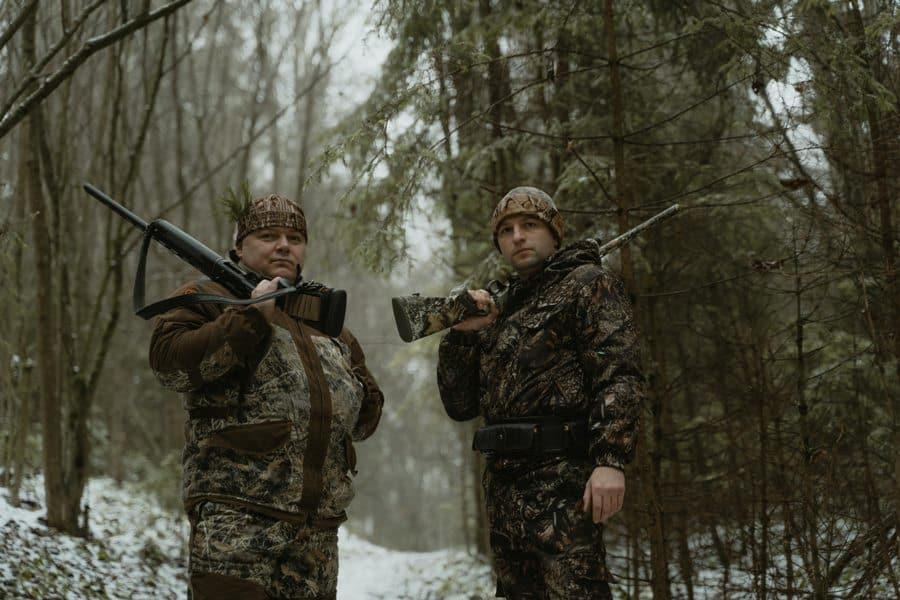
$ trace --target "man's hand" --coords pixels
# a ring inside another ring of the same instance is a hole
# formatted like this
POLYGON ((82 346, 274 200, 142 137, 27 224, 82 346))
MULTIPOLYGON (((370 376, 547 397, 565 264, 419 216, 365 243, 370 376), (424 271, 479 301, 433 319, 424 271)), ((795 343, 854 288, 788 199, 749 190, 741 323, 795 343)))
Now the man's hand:
POLYGON ((477 290, 468 290, 468 293, 479 309, 483 311, 487 311, 487 315, 474 316, 468 317, 455 325, 452 328, 459 331, 475 331, 483 329, 492 323, 497 317, 499 313, 498 309, 491 296, 486 290, 481 289, 477 290))
POLYGON ((625 480, 624 473, 616 468, 599 466, 595 468, 586 484, 582 502, 582 512, 591 512, 593 523, 599 523, 605 521, 619 511, 623 505, 625 490, 625 480))
MULTIPOLYGON (((277 290, 280 277, 273 278, 275 279, 261 281, 254 289, 251 293, 251 298, 256 298, 266 294, 277 290)), ((271 321, 274 315, 275 307, 275 298, 252 305, 258 309, 268 321, 271 321)))

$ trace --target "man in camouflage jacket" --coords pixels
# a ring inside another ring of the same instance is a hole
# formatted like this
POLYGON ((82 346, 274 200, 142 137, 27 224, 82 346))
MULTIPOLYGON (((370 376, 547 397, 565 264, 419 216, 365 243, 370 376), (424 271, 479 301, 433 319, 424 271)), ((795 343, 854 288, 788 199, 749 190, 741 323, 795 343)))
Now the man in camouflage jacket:
POLYGON ((477 432, 473 446, 486 454, 487 462, 484 484, 499 596, 513 598, 609 598, 611 594, 602 538, 602 522, 620 510, 625 490, 624 466, 634 457, 642 389, 638 344, 630 307, 621 282, 601 267, 596 243, 580 241, 560 250, 563 222, 551 198, 539 189, 521 186, 510 191, 498 204, 491 219, 495 245, 516 271, 500 311, 484 289, 468 292, 486 315, 471 317, 456 326, 440 342, 437 384, 448 416, 459 421, 483 417, 486 425, 477 432))
MULTIPOLYGON (((383 396, 367 367, 359 344, 347 328, 332 339, 268 301, 241 307, 201 304, 173 309, 157 318, 150 346, 150 365, 163 386, 181 393, 187 416, 183 457, 183 499, 191 524, 189 575, 192 599, 335 598, 337 576, 337 528, 354 493, 350 474, 356 473, 353 441, 371 436, 380 418, 383 396)), ((264 277, 251 296, 257 297, 276 289, 279 276, 293 282, 303 266, 307 239, 306 221, 302 210, 288 198, 272 195, 239 203, 233 212, 238 226, 232 257, 244 268, 264 277)), ((225 288, 206 279, 183 286, 178 292, 229 295, 225 288)))

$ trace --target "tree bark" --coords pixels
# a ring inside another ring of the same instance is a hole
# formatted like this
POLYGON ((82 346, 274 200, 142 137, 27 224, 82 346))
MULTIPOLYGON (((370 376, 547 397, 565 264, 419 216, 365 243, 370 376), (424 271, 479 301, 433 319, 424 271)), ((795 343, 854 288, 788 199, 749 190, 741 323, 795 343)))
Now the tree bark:
MULTIPOLYGON (((36 325, 43 452, 44 482, 48 525, 74 534, 76 516, 69 513, 65 498, 63 442, 61 434, 61 399, 58 375, 59 367, 57 351, 59 345, 56 307, 52 301, 55 296, 52 237, 47 205, 44 200, 41 185, 39 137, 41 112, 39 106, 29 114, 22 134, 27 176, 24 191, 32 216, 32 235, 35 246, 34 263, 36 279, 41 284, 36 287, 36 325)), ((35 52, 36 14, 32 12, 23 26, 23 51, 27 65, 34 62, 35 52)))

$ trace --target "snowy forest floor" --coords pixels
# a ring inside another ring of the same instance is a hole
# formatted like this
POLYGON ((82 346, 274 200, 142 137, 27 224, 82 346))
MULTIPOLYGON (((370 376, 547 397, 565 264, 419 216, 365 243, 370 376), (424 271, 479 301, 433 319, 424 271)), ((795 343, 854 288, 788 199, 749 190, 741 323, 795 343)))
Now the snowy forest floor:
MULTIPOLYGON (((0 599, 81 600, 169 600, 186 598, 186 543, 189 525, 181 513, 164 509, 156 500, 132 485, 119 486, 107 478, 91 479, 82 501, 89 503, 89 539, 72 537, 48 528, 44 523, 45 511, 42 478, 26 479, 20 493, 20 507, 10 506, 8 490, 0 486, 0 599)), ((341 527, 339 531, 340 564, 337 600, 493 600, 493 581, 489 564, 462 551, 403 552, 375 545, 341 527)), ((743 565, 733 564, 725 582, 720 569, 700 570, 693 592, 695 598, 706 600, 755 598, 751 566, 745 557, 743 565)), ((860 569, 848 572, 847 581, 837 582, 830 591, 828 598, 896 598, 890 573, 896 573, 898 559, 894 554, 874 585, 863 595, 848 594, 860 569)), ((608 557, 620 574, 628 572, 621 552, 608 557)), ((673 597, 682 598, 690 596, 681 584, 672 584, 673 597)), ((793 597, 806 597, 803 582, 797 581, 793 597)), ((621 577, 616 589, 616 597, 627 597, 621 577)), ((645 581, 638 597, 643 598, 653 595, 645 581)), ((704 546, 694 549, 703 556, 704 546)), ((772 592, 780 597, 773 582, 772 592)))
MULTIPOLYGON (((0 486, 0 598, 19 599, 174 599, 187 597, 185 584, 187 521, 180 515, 166 511, 151 499, 126 486, 119 487, 109 479, 91 479, 85 498, 89 503, 90 539, 74 538, 47 528, 44 522, 43 485, 41 479, 30 479, 22 486, 20 508, 8 504, 8 491, 0 486)), ((490 566, 464 552, 448 550, 424 553, 394 551, 370 543, 341 529, 339 539, 340 561, 338 600, 467 599, 493 598, 490 566)))

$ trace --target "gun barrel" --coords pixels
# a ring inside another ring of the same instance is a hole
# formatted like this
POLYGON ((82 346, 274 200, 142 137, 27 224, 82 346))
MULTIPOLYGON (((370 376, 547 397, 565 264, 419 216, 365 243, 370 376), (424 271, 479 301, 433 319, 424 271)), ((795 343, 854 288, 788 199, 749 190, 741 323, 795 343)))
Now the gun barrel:
POLYGON ((607 254, 627 243, 632 239, 647 229, 670 217, 680 210, 680 205, 676 203, 624 233, 604 244, 599 247, 599 251, 601 255, 607 254))
POLYGON ((176 226, 163 219, 156 219, 148 225, 147 233, 156 241, 167 249, 211 279, 220 283, 240 298, 249 298, 256 284, 252 282, 229 261, 193 237, 176 226))
POLYGON ((83 183, 83 189, 102 203, 136 227, 142 231, 146 231, 148 223, 100 190, 89 183, 83 183))

